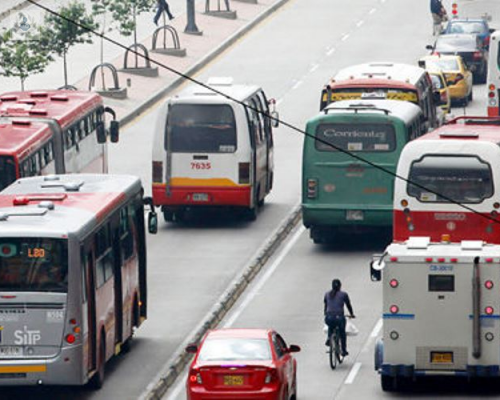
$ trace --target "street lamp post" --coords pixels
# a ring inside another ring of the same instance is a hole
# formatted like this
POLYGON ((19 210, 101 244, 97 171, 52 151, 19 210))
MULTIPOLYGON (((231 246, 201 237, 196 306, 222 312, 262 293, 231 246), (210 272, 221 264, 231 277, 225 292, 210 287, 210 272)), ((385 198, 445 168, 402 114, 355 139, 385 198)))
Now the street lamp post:
POLYGON ((196 27, 195 16, 195 5, 194 0, 187 0, 187 25, 184 31, 185 33, 189 34, 198 35, 202 35, 203 32, 199 30, 197 26, 196 27))

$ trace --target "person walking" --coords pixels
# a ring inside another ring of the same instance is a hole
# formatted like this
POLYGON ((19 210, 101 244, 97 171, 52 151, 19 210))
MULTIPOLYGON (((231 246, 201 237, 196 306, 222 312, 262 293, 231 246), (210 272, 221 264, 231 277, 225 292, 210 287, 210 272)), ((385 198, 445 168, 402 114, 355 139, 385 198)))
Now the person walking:
POLYGON ((174 17, 170 11, 169 6, 166 0, 157 0, 157 11, 154 20, 155 25, 158 25, 158 21, 164 11, 167 13, 169 20, 175 19, 174 18, 174 17))
POLYGON ((342 285, 340 279, 334 279, 332 282, 332 289, 324 294, 324 309, 325 323, 328 327, 328 336, 325 345, 329 346, 329 341, 334 329, 338 326, 339 328, 342 351, 342 355, 346 356, 349 354, 347 350, 346 324, 346 320, 344 312, 344 306, 346 306, 350 314, 350 318, 355 318, 352 306, 348 294, 341 290, 342 285))
POLYGON ((442 22, 446 20, 447 13, 443 5, 441 0, 430 0, 430 9, 433 21, 433 36, 440 35, 442 27, 442 22))

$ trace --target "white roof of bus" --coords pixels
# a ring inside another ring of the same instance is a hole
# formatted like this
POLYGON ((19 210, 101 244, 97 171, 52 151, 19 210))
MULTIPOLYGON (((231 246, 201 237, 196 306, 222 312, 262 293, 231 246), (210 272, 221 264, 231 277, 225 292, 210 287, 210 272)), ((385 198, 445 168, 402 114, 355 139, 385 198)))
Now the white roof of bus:
POLYGON ((335 75, 334 80, 339 81, 350 79, 365 79, 369 78, 380 79, 388 79, 406 82, 414 84, 418 81, 425 72, 425 70, 417 66, 407 64, 387 62, 372 62, 348 67, 341 70, 335 75))
MULTIPOLYGON (((242 101, 245 100, 260 89, 258 85, 233 84, 231 78, 210 78, 207 84, 210 87, 238 101, 242 101)), ((219 103, 232 101, 208 88, 199 85, 193 84, 172 98, 171 101, 176 102, 195 102, 199 103, 208 102, 214 102, 219 103)))
MULTIPOLYGON (((331 115, 333 110, 333 112, 344 113, 349 112, 345 109, 359 110, 362 109, 362 113, 376 113, 380 114, 380 112, 374 110, 388 110, 390 116, 399 118, 406 122, 419 116, 422 112, 418 106, 410 102, 397 100, 387 100, 381 99, 372 100, 367 99, 363 100, 346 100, 338 101, 330 104, 325 108, 329 111, 327 115, 331 115)), ((324 113, 325 109, 321 112, 324 113)))
POLYGON ((119 206, 125 199, 139 192, 142 187, 140 179, 134 176, 122 175, 94 174, 74 174, 72 175, 58 175, 51 181, 43 177, 24 178, 15 182, 0 193, 0 237, 15 236, 46 237, 61 237, 92 229, 106 213, 119 206), (49 201, 54 205, 54 209, 50 210, 39 206, 40 201, 34 197, 44 195, 50 196, 67 195, 64 200, 53 199, 49 201), (24 198, 34 199, 26 205, 13 206, 13 200, 24 198), (80 188, 76 191, 71 190, 71 186, 80 188), (7 219, 1 219, 7 213, 7 219))

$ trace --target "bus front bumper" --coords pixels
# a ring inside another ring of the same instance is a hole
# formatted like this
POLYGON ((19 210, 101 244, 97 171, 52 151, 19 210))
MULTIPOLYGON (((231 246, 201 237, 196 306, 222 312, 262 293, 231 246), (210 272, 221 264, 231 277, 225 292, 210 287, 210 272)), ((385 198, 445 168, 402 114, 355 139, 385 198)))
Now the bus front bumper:
POLYGON ((36 360, 34 359, 4 360, 0 360, 0 386, 18 386, 51 385, 84 385, 86 381, 83 373, 82 346, 78 345, 70 348, 63 348, 59 355, 53 358, 36 360))

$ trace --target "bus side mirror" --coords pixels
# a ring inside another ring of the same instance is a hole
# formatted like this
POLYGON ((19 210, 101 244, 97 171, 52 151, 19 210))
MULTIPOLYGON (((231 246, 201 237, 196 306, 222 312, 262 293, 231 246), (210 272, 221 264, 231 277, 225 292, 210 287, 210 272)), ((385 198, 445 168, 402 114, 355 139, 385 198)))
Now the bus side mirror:
POLYGON ((432 45, 426 45, 426 49, 432 51, 434 50, 434 46, 432 45))
POLYGON ((444 104, 444 103, 441 99, 441 95, 439 91, 434 91, 433 94, 433 99, 436 106, 444 104))
POLYGON ((111 142, 116 143, 119 141, 119 122, 115 120, 114 120, 110 122, 110 134, 111 142))
POLYGON ((198 346, 195 344, 189 344, 185 349, 186 352, 192 354, 196 354, 198 350, 198 346))
POLYGON ((103 144, 106 143, 106 131, 105 127, 104 122, 98 122, 96 129, 97 139, 97 140, 99 144, 103 144))
POLYGON ((370 266, 370 275, 371 279, 373 282, 377 282, 381 280, 382 271, 385 267, 385 263, 382 256, 379 256, 375 255, 373 260, 371 261, 370 266))
POLYGON ((154 211, 150 211, 148 215, 148 230, 150 234, 156 234, 158 230, 158 220, 157 213, 154 211))

